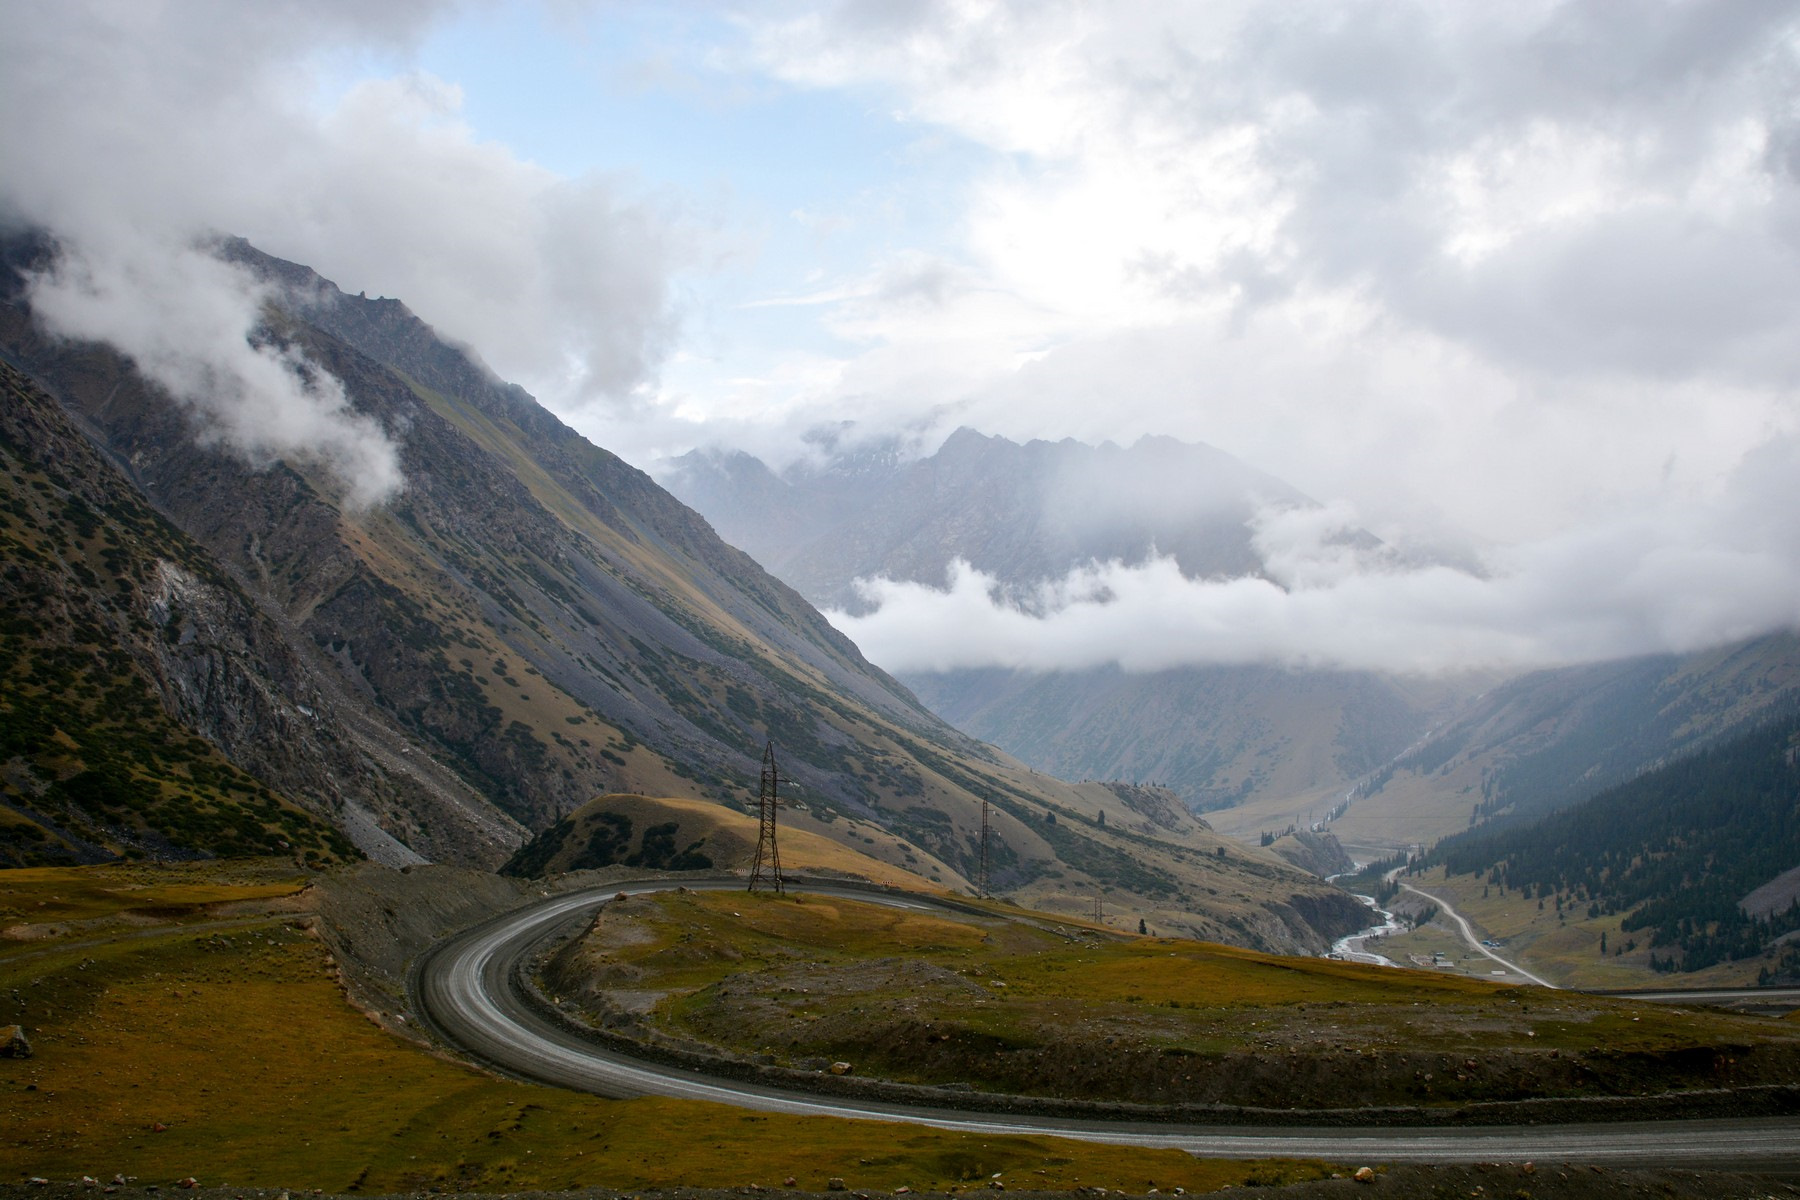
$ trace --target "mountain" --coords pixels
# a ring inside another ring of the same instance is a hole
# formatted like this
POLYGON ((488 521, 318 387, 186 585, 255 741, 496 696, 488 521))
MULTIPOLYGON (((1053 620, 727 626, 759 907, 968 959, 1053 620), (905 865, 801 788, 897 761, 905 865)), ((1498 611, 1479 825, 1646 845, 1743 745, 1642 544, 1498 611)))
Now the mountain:
POLYGON ((661 477, 672 492, 714 521, 722 534, 821 607, 859 610, 853 580, 878 575, 945 586, 952 561, 962 560, 1014 587, 1054 580, 1091 561, 1139 564, 1157 554, 1174 558, 1190 579, 1258 574, 1262 564, 1252 544, 1251 519, 1264 504, 1311 505, 1299 491, 1211 447, 1146 436, 1131 447, 1034 440, 1023 445, 962 427, 931 456, 907 459, 896 439, 879 439, 818 461, 802 461, 779 475, 750 455, 704 450, 678 457, 661 477))
POLYGON ((119 855, 164 857, 290 853, 319 864, 354 856, 354 849, 329 820, 278 795, 263 782, 267 749, 300 747, 314 787, 340 766, 334 743, 280 696, 295 685, 296 665, 277 632, 199 547, 146 504, 40 390, 10 366, 0 362, 0 662, 0 752, 7 806, 0 807, 0 866, 69 862, 119 855), (220 749, 220 742, 247 749, 236 763, 220 749))
MULTIPOLYGON (((1566 906, 1589 909, 1589 915, 1624 914, 1618 931, 1645 939, 1653 969, 1690 971, 1761 955, 1774 944, 1788 944, 1800 924, 1800 812, 1800 706, 1790 700, 1774 719, 1541 818, 1488 826, 1445 840, 1428 857, 1455 875, 1486 874, 1491 883, 1566 906)), ((1800 950, 1788 946, 1778 970, 1789 977, 1800 967, 1800 950)))
POLYGON ((1397 823, 1405 813, 1435 812, 1413 840, 1432 841, 1477 823, 1528 820, 1575 803, 1668 762, 1749 729, 1800 696, 1800 634, 1785 632, 1684 655, 1660 655, 1530 673, 1492 688, 1402 756, 1358 785, 1347 808, 1364 822, 1397 823))
MULTIPOLYGON (((1223 666, 1131 673, 1108 667, 1076 672, 981 670, 903 673, 903 679, 927 705, 961 729, 1003 747, 1031 765, 1068 778, 1122 778, 1164 783, 1223 828, 1237 830, 1234 809, 1260 800, 1304 823, 1308 808, 1319 820, 1357 780, 1383 767, 1412 745, 1462 694, 1461 684, 1402 679, 1366 672, 1299 670, 1265 666, 1223 666)), ((1263 822, 1244 834, 1289 823, 1286 815, 1280 822, 1263 822)))
MULTIPOLYGON (((0 356, 18 370, 8 415, 51 431, 36 439, 8 434, 10 510, 48 567, 8 576, 12 612, 83 612, 90 660, 112 639, 124 652, 114 683, 164 736, 253 780, 257 845, 341 830, 362 852, 395 864, 425 859, 491 867, 596 794, 687 795, 742 809, 753 804, 764 742, 775 741, 794 805, 783 819, 957 887, 975 871, 983 799, 992 807, 992 886, 1026 900, 1085 912, 1096 893, 1167 928, 1273 948, 1314 949, 1358 919, 1336 896, 1268 853, 1244 854, 1185 816, 1142 815, 1109 790, 1050 780, 944 724, 837 632, 814 609, 642 473, 589 443, 462 349, 446 344, 398 301, 347 295, 306 268, 227 242, 219 253, 277 288, 256 337, 300 370, 329 372, 353 409, 397 446, 405 490, 370 510, 345 504, 341 479, 303 455, 252 465, 113 349, 47 337, 29 313, 25 278, 57 252, 48 238, 7 239, 0 282, 0 356)), ((96 711, 59 708, 54 686, 8 694, 8 727, 30 731, 7 744, 4 830, 20 857, 102 857, 163 838, 186 854, 218 851, 179 828, 187 809, 173 793, 129 828, 67 785, 95 768, 70 752, 96 711)), ((95 670, 70 658, 70 621, 6 625, 6 661, 63 661, 70 677, 95 670)))
MULTIPOLYGON (((944 586, 951 561, 961 557, 1011 589, 1025 589, 1095 561, 1140 563, 1157 554, 1172 556, 1190 579, 1261 575, 1253 519, 1265 506, 1316 507, 1298 490, 1211 447, 1147 437, 1128 448, 1034 441, 1022 445, 962 428, 930 457, 907 459, 895 441, 874 441, 776 472, 742 452, 695 451, 674 461, 663 479, 767 567, 820 606, 859 611, 855 579, 878 575, 944 586)), ((1488 681, 1409 681, 1369 672, 1225 666, 1128 673, 1112 668, 1049 672, 978 669, 901 673, 901 680, 940 717, 1039 769, 1065 778, 1125 779, 1166 785, 1197 811, 1212 812, 1260 801, 1280 809, 1279 829, 1310 812, 1321 819, 1356 782, 1401 754, 1488 681)), ((1252 838, 1269 823, 1242 828, 1221 812, 1221 829, 1252 838)), ((1344 535, 1361 547, 1380 545, 1369 533, 1344 535)))
MULTIPOLYGON (((1800 636, 1785 634, 1682 656, 1664 655, 1501 677, 1414 678, 1366 672, 1227 666, 1130 673, 1114 668, 1048 672, 990 669, 900 673, 901 681, 945 720, 1044 771, 1072 779, 1125 779, 1166 785, 1221 832, 1250 842, 1292 828, 1328 827, 1358 858, 1378 858, 1408 844, 1429 844, 1483 821, 1563 807, 1745 726, 1800 684, 1800 636)), ((1302 494, 1211 449, 1151 438, 1128 449, 1036 442, 1022 446, 964 430, 926 459, 908 460, 894 443, 880 443, 777 473, 742 454, 695 453, 678 460, 668 479, 715 519, 734 522, 751 549, 818 604, 843 603, 859 576, 879 575, 942 585, 950 558, 959 554, 1011 587, 1026 587, 1099 557, 1131 561, 1178 546, 1188 575, 1258 574, 1251 518, 1261 504, 1311 505, 1302 494), (1095 498, 1108 485, 1124 490, 1117 502, 1095 498), (1096 515, 1084 525, 1069 515, 1085 507, 1096 515)))

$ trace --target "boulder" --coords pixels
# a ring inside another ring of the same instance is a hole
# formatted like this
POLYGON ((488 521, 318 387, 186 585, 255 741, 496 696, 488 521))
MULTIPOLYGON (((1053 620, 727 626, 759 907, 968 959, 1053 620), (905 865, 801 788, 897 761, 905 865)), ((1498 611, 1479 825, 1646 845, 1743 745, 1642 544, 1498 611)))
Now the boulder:
POLYGON ((31 1057, 33 1052, 22 1026, 15 1024, 0 1028, 0 1057, 20 1059, 31 1057))

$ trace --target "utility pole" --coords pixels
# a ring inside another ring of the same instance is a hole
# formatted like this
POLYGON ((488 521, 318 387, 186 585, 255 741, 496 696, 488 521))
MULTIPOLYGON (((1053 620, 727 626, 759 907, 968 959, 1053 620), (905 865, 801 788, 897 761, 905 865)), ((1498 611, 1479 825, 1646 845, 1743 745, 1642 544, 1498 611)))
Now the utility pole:
POLYGON ((784 889, 777 842, 778 774, 773 744, 770 740, 766 745, 762 766, 759 796, 760 822, 758 842, 747 890, 754 892, 764 883, 771 885, 776 893, 782 893, 784 889))
POLYGON ((980 869, 979 886, 981 895, 986 896, 989 892, 989 852, 990 830, 989 801, 985 792, 982 798, 981 814, 980 869))
POLYGON ((1102 896, 1097 894, 1094 898, 1093 907, 1093 920, 1098 924, 1104 924, 1104 919, 1103 900, 1102 896))

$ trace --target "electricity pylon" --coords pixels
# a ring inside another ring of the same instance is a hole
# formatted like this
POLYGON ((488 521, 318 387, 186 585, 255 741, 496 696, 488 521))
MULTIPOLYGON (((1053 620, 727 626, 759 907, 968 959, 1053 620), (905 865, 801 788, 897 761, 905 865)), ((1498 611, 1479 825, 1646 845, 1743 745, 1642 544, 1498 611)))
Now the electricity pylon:
POLYGON ((989 801, 985 793, 982 798, 981 819, 979 889, 981 896, 989 895, 989 868, 990 858, 989 853, 990 831, 989 801))
POLYGON ((764 883, 770 884, 775 892, 782 893, 784 889, 777 842, 778 776, 773 744, 770 740, 766 745, 762 768, 759 795, 760 820, 759 837, 747 890, 754 892, 764 883))

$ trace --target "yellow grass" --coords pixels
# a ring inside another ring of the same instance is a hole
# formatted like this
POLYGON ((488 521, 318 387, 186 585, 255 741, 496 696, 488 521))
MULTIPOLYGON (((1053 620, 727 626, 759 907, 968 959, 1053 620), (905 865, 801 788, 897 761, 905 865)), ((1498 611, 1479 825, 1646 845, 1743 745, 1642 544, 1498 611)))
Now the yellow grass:
MULTIPOLYGON (((576 820, 597 809, 620 813, 631 819, 635 837, 652 825, 673 820, 679 824, 675 842, 683 846, 705 837, 704 851, 720 870, 741 870, 750 867, 758 840, 759 819, 709 801, 679 797, 650 797, 632 794, 614 794, 596 798, 573 815, 576 820)), ((783 825, 777 842, 784 872, 835 871, 864 878, 872 882, 914 890, 942 893, 943 889, 917 875, 853 849, 824 835, 783 825)))
MULTIPOLYGON (((1234 1183, 1316 1177, 1318 1165, 1205 1162, 1178 1152, 1092 1146, 1050 1137, 966 1136, 889 1124, 755 1114, 714 1105, 665 1100, 613 1101, 502 1080, 421 1052, 362 1018, 346 1004, 316 942, 283 924, 245 930, 192 924, 45 959, 38 947, 0 951, 0 1023, 23 1020, 38 1051, 30 1060, 0 1060, 0 1176, 108 1177, 117 1172, 162 1185, 192 1174, 204 1183, 389 1193, 435 1187, 497 1191, 533 1188, 779 1185, 791 1175, 802 1188, 821 1189, 834 1176, 857 1188, 941 1188, 1002 1173, 1009 1187, 1215 1188, 1234 1183)), ((73 895, 93 891, 91 870, 0 873, 0 896, 10 905, 48 885, 73 895)))
MULTIPOLYGON (((1026 1050, 1118 1034, 1121 1052, 1169 1047, 1201 1055, 1254 1052, 1275 1045, 1305 1053, 1316 1044, 1360 1050, 1632 1053, 1786 1040, 1779 1028, 1759 1018, 1680 1010, 1503 986, 1485 978, 1449 972, 1405 971, 1320 959, 1286 957, 1179 939, 1070 940, 1049 931, 983 918, 900 912, 851 900, 695 893, 636 898, 606 910, 574 957, 545 976, 557 994, 580 995, 585 977, 661 996, 651 1019, 672 1031, 742 1052, 844 1059, 916 1083, 963 1079, 1006 1090, 1008 1080, 986 1073, 1025 1065, 941 1057, 929 1071, 919 1066, 896 1030, 951 1027, 1026 1050), (939 971, 922 977, 896 970, 898 962, 939 971), (948 978, 979 984, 980 999, 948 978)), ((1597 1077, 1589 1090, 1604 1091, 1611 1084, 1597 1077)))
POLYGON ((1009 1000, 1052 995, 1099 1005, 1118 1002, 1234 1008, 1326 1002, 1387 1004, 1431 1000, 1481 1001, 1503 994, 1484 981, 1390 970, 1324 959, 1287 957, 1183 939, 1133 939, 1105 944, 1077 943, 1023 925, 889 909, 872 904, 811 896, 733 895, 699 892, 637 901, 662 934, 656 940, 611 949, 612 957, 672 973, 645 980, 646 986, 687 986, 743 972, 745 961, 788 959, 798 950, 811 957, 849 961, 899 953, 911 959, 937 958, 952 966, 975 954, 989 976, 1004 976, 1009 1000))
POLYGON ((206 906, 241 901, 264 900, 300 892, 307 882, 290 861, 276 859, 235 863, 228 867, 215 863, 177 864, 116 864, 87 868, 20 868, 0 872, 0 927, 19 920, 33 924, 93 920, 134 913, 184 908, 198 910, 206 906))

